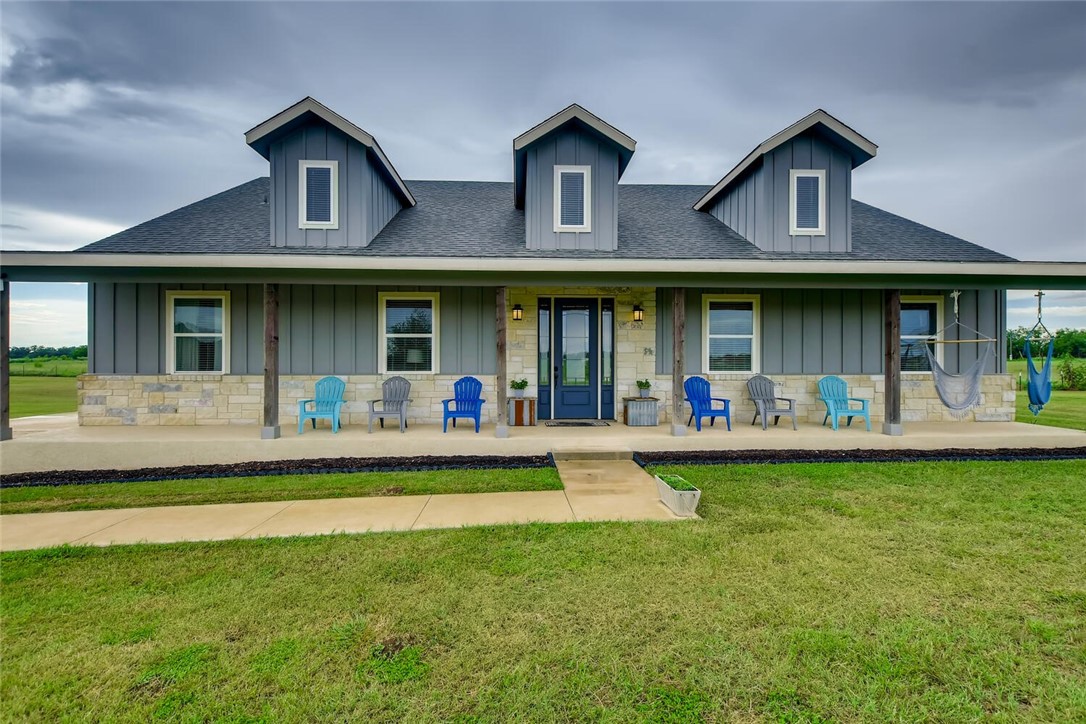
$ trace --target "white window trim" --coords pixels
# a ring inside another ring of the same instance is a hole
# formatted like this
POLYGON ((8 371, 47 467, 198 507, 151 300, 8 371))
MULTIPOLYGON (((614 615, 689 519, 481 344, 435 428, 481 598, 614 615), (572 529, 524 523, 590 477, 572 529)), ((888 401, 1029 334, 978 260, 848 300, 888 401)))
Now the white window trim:
POLYGON ((166 290, 166 357, 168 374, 215 374, 224 375, 229 374, 230 366, 230 291, 166 290), (175 333, 174 328, 174 300, 180 298, 196 298, 219 299, 223 300, 223 330, 221 335, 202 333, 175 333), (222 359, 223 370, 214 371, 177 371, 176 366, 176 345, 175 341, 177 337, 206 337, 208 336, 221 336, 223 348, 222 359))
POLYGON ((826 170, 809 170, 791 169, 789 179, 789 190, 790 234, 794 236, 813 236, 826 234, 826 170), (797 227, 797 220, 796 207, 797 203, 796 186, 796 180, 801 177, 813 177, 819 180, 819 192, 818 227, 813 229, 807 228, 801 229, 797 227))
POLYGON ((330 160, 300 160, 298 175, 299 200, 298 209, 299 229, 338 229, 338 161, 330 160), (307 220, 307 174, 305 170, 309 168, 331 168, 331 220, 327 222, 315 222, 307 220))
POLYGON ((760 305, 760 295, 740 294, 724 294, 722 295, 703 295, 702 316, 702 369, 704 374, 748 374, 743 370, 721 371, 710 371, 710 337, 723 338, 751 338, 751 367, 750 374, 760 374, 761 328, 760 305), (751 335, 710 335, 709 317, 710 303, 719 301, 726 302, 751 302, 753 311, 753 330, 751 335))
POLYGON ((553 222, 555 232, 569 232, 582 233, 591 232, 591 166, 583 165, 554 165, 553 222), (584 177, 584 225, 562 225, 561 220, 561 173, 581 173, 584 177))
MULTIPOLYGON (((903 305, 909 303, 934 303, 936 307, 936 317, 935 324, 937 331, 935 339, 943 341, 945 297, 938 295, 921 295, 907 296, 903 295, 900 300, 903 305)), ((941 367, 944 363, 944 351, 945 345, 935 344, 936 361, 941 367)), ((932 371, 912 370, 908 371, 900 370, 903 375, 931 375, 932 371)), ((908 340, 928 339, 929 335, 907 335, 901 334, 901 341, 908 340)))
POLYGON ((431 367, 430 371, 394 372, 399 375, 421 375, 430 376, 439 374, 440 346, 439 323, 439 302, 440 294, 436 292, 379 292, 378 296, 379 316, 379 337, 378 370, 381 375, 390 372, 387 368, 387 341, 389 336, 418 337, 427 336, 421 334, 399 335, 388 335, 386 331, 386 300, 429 300, 432 305, 432 328, 430 336, 432 338, 431 367))

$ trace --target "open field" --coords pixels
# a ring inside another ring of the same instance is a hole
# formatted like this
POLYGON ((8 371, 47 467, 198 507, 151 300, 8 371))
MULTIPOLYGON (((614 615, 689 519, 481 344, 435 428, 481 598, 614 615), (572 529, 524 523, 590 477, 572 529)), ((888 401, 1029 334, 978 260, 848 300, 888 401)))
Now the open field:
POLYGON ((52 414, 75 412, 77 408, 76 378, 69 377, 12 376, 10 380, 10 413, 12 418, 52 414))
POLYGON ((531 468, 525 469, 453 470, 233 477, 141 482, 5 488, 0 489, 0 509, 4 514, 155 506, 358 497, 378 495, 417 495, 544 490, 562 490, 562 485, 555 468, 531 468))
POLYGON ((670 466, 704 491, 700 522, 556 524, 354 536, 11 553, 1 557, 3 661, 0 683, 6 718, 13 720, 363 720, 856 721, 1083 721, 1086 715, 1086 462, 670 466))
POLYGON ((15 376, 75 377, 87 373, 87 359, 32 358, 10 359, 10 375, 15 376))

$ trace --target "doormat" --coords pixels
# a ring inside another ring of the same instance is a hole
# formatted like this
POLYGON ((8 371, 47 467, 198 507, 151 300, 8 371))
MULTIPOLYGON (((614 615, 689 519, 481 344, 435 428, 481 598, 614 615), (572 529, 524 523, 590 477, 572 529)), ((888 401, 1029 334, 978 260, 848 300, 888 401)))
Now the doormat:
POLYGON ((604 427, 609 426, 609 423, 605 421, 593 421, 547 421, 544 426, 553 427, 604 427))

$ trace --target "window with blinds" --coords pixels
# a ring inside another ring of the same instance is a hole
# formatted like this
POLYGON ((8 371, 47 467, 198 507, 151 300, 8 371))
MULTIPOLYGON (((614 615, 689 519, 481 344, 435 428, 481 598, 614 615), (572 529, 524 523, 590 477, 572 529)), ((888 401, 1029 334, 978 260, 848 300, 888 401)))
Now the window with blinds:
POLYGON ((938 339, 941 328, 941 300, 929 298, 914 298, 910 300, 903 297, 901 304, 901 314, 900 369, 904 372, 931 372, 931 367, 925 350, 925 346, 938 358, 942 357, 940 347, 924 340, 938 339))
POLYGON ((228 370, 228 312, 229 292, 190 292, 172 291, 167 293, 168 328, 170 337, 167 344, 169 373, 181 373, 225 374, 228 370))
POLYGON ((555 187, 554 191, 555 207, 554 221, 555 231, 573 231, 584 232, 590 230, 590 166, 555 166, 555 187))
POLYGON ((791 235, 825 235, 825 170, 798 170, 792 169, 790 176, 790 209, 791 235))
POLYGON ((751 296, 716 296, 705 298, 703 319, 704 337, 704 368, 706 372, 756 372, 758 364, 758 298, 751 296))
POLYGON ((435 373, 437 365, 437 295, 402 296, 391 294, 381 294, 380 300, 382 339, 382 372, 401 372, 435 373))
POLYGON ((302 160, 299 169, 299 228, 338 228, 338 181, 337 177, 338 161, 312 161, 302 160))

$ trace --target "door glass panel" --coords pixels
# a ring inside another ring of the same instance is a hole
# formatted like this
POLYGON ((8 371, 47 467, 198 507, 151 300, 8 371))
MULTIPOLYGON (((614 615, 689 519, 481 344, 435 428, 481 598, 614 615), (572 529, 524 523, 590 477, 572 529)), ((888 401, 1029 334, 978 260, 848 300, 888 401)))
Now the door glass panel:
POLYGON ((613 310, 605 307, 601 312, 601 331, 602 335, 601 344, 601 384, 605 386, 613 384, 613 310))
POLYGON ((538 362, 539 368, 539 386, 546 386, 550 385, 550 369, 551 365, 550 352, 550 309, 541 300, 539 311, 539 358, 538 362))
POLYGON ((588 309, 562 309, 562 385, 567 386, 588 386, 590 378, 589 335, 590 314, 588 309))

